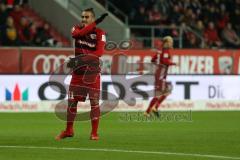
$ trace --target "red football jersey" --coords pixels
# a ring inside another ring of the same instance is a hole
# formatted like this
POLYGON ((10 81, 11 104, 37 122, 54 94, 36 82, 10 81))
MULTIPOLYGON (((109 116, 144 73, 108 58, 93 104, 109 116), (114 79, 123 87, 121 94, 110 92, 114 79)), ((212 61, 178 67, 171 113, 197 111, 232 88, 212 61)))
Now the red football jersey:
POLYGON ((96 24, 95 22, 85 27, 81 27, 81 25, 77 25, 72 28, 72 36, 75 40, 75 55, 77 56, 80 54, 91 54, 95 55, 99 57, 103 54, 106 40, 105 32, 101 29, 100 28, 96 28, 96 24))
POLYGON ((81 25, 77 25, 72 28, 72 36, 75 40, 75 57, 79 56, 80 55, 87 55, 82 57, 81 56, 81 60, 86 62, 88 63, 83 63, 89 65, 87 66, 82 66, 76 70, 73 73, 69 89, 69 94, 68 92, 69 98, 68 96, 69 100, 81 101, 85 101, 88 94, 90 99, 99 99, 100 95, 100 65, 95 66, 90 64, 91 63, 99 62, 99 57, 104 53, 104 49, 106 40, 105 33, 104 31, 98 28, 96 28, 96 25, 97 24, 93 23, 85 27, 81 27, 81 25), (88 56, 88 55, 92 55, 93 56, 88 56))
MULTIPOLYGON (((100 28, 96 28, 96 24, 95 22, 85 27, 83 27, 80 25, 75 25, 72 29, 72 36, 75 40, 75 55, 76 57, 80 55, 86 54, 87 55, 92 55, 90 56, 86 56, 82 58, 82 60, 87 62, 92 60, 95 61, 99 61, 99 57, 101 57, 104 51, 106 40, 105 32, 101 29, 100 28)), ((77 73, 78 71, 82 72, 81 71, 91 70, 91 67, 87 66, 89 67, 82 67, 78 69, 75 73, 77 73)), ((96 70, 96 67, 92 69, 92 70, 96 70)), ((100 73, 100 66, 99 68, 98 67, 100 73)))
POLYGON ((155 74, 155 89, 160 91, 165 89, 166 87, 166 79, 169 65, 174 65, 176 64, 171 61, 171 57, 169 49, 162 49, 162 51, 161 53, 157 53, 153 56, 151 61, 154 63, 155 63, 159 66, 158 67, 155 74))
POLYGON ((167 66, 171 65, 175 65, 176 64, 171 61, 171 57, 170 50, 168 49, 164 49, 163 47, 162 52, 161 54, 158 53, 153 56, 151 62, 158 63, 156 64, 163 65, 167 65, 167 66))

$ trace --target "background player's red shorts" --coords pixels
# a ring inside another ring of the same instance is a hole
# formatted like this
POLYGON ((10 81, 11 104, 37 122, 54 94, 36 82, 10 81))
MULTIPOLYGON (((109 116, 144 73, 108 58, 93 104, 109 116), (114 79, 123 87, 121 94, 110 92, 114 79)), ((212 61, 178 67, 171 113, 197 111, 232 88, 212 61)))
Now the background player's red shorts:
POLYGON ((155 75, 155 90, 158 91, 163 91, 165 90, 167 86, 166 87, 167 83, 166 85, 166 79, 167 75, 168 67, 161 67, 157 69, 155 75))
POLYGON ((68 100, 73 101, 80 101, 84 102, 86 100, 87 94, 89 97, 89 99, 94 99, 98 100, 100 97, 100 74, 96 75, 77 75, 73 74, 72 77, 69 89, 68 96, 68 100))

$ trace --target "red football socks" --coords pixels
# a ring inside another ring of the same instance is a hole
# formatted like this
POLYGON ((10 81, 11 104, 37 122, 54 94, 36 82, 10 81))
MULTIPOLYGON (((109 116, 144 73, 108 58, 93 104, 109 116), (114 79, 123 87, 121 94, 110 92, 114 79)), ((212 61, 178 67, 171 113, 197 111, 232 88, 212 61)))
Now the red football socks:
POLYGON ((100 114, 100 110, 99 105, 94 105, 96 106, 91 106, 91 110, 90 114, 92 127, 92 131, 91 134, 93 135, 97 135, 99 123, 100 114))
POLYGON ((146 111, 147 113, 151 113, 150 112, 153 106, 157 103, 158 99, 157 97, 154 97, 151 101, 147 110, 146 111))
POLYGON ((162 95, 158 100, 157 102, 156 109, 158 109, 161 104, 166 98, 168 96, 162 95))
POLYGON ((74 119, 75 119, 77 112, 77 107, 68 107, 67 110, 67 124, 66 131, 72 132, 73 130, 74 119))

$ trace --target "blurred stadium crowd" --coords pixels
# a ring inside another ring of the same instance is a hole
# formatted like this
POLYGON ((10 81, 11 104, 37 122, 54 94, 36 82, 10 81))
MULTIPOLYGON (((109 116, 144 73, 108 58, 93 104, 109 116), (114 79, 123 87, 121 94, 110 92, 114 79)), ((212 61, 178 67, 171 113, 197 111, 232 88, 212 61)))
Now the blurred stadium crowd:
MULTIPOLYGON (((169 35, 179 40, 180 35, 182 35, 183 44, 183 48, 201 48, 204 42, 204 48, 240 48, 240 0, 130 0, 96 0, 104 5, 106 1, 110 1, 127 15, 129 19, 129 25, 152 26, 159 26, 154 31, 154 44, 158 44, 159 37, 163 37, 169 35), (171 29, 164 29, 160 26, 169 26, 171 29), (183 33, 180 32, 179 27, 182 28, 183 33)), ((0 0, 0 46, 36 46, 53 47, 70 46, 70 41, 63 36, 57 30, 38 15, 28 6, 28 0, 0 0)), ((131 30, 132 32, 131 37, 133 41, 137 37, 152 37, 151 33, 143 30, 131 30)), ((142 47, 146 47, 147 45, 142 44, 142 47)), ((117 12, 111 11, 117 15, 117 12)))
MULTIPOLYGON (((154 26, 168 25, 172 27, 172 29, 168 31, 160 30, 155 33, 157 37, 162 37, 168 34, 172 35, 174 37, 178 37, 180 33, 176 28, 176 26, 191 27, 195 33, 184 31, 183 38, 185 43, 184 48, 200 48, 200 42, 196 35, 197 34, 204 38, 206 48, 210 48, 214 47, 221 48, 240 48, 240 0, 146 0, 109 0, 114 4, 121 9, 125 13, 129 16, 129 24, 132 25, 156 25, 154 26)), ((144 36, 149 36, 144 32, 139 32, 134 34, 144 36)), ((103 0, 98 0, 103 4, 106 2, 103 0)))
POLYGON ((0 0, 0 46, 34 46, 55 47, 66 46, 70 43, 61 35, 48 23, 43 19, 36 14, 28 5, 28 0, 0 0))

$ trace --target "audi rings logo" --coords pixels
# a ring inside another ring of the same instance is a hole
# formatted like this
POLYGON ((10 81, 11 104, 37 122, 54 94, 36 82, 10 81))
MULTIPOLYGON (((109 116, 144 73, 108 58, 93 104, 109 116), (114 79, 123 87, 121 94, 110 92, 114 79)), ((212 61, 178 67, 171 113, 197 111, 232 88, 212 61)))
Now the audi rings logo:
POLYGON ((41 54, 37 56, 36 57, 33 62, 33 71, 35 74, 40 73, 48 74, 54 71, 55 73, 59 73, 63 72, 64 73, 68 73, 69 71, 69 69, 65 66, 67 65, 60 65, 62 64, 68 59, 69 59, 70 56, 62 55, 45 55, 41 54), (60 67, 61 66, 63 67, 60 67))

